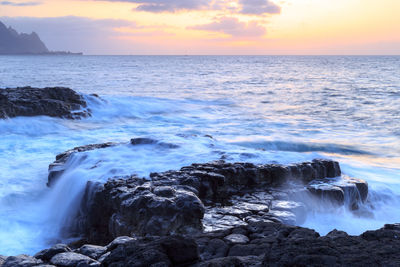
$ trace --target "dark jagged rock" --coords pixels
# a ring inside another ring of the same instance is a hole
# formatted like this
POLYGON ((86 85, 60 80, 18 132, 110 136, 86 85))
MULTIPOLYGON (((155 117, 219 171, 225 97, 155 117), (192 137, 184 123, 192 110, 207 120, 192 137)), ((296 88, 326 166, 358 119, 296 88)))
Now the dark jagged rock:
POLYGON ((325 236, 321 236, 313 230, 301 227, 284 225, 280 223, 258 221, 249 224, 228 229, 188 236, 152 236, 131 238, 127 237, 119 237, 105 247, 96 247, 89 245, 85 245, 72 252, 61 252, 55 255, 49 260, 40 260, 27 256, 7 257, 2 267, 7 266, 44 266, 49 263, 58 266, 199 266, 399 266, 400 262, 400 228, 399 224, 386 225, 381 229, 373 231, 368 231, 359 236, 350 236, 343 232, 335 230, 325 236), (96 251, 97 261, 91 257, 80 254, 89 251, 96 251))
POLYGON ((183 167, 180 171, 170 171, 162 173, 153 173, 150 175, 155 185, 170 184, 177 184, 190 186, 194 188, 199 192, 199 196, 206 204, 215 202, 226 203, 231 196, 254 191, 255 188, 266 188, 280 186, 289 180, 296 181, 303 183, 317 179, 338 177, 342 174, 338 163, 333 161, 325 160, 314 160, 313 162, 284 166, 275 164, 257 165, 249 163, 227 163, 223 161, 219 161, 203 164, 193 164, 187 167, 183 167))
MULTIPOLYGON (((309 264, 313 261, 323 264, 340 263, 335 255, 342 252, 334 248, 334 252, 321 255, 314 248, 314 244, 329 246, 337 240, 348 240, 340 246, 346 246, 350 243, 367 241, 363 238, 346 236, 339 232, 332 232, 325 237, 320 237, 315 231, 289 225, 301 224, 305 219, 308 207, 300 200, 305 197, 323 199, 328 195, 339 204, 349 203, 350 209, 356 209, 358 204, 367 201, 368 185, 363 181, 342 176, 338 162, 326 160, 313 160, 315 161, 286 166, 274 164, 255 165, 250 163, 229 163, 222 161, 200 164, 193 164, 176 171, 170 171, 150 174, 151 181, 133 176, 112 178, 105 184, 88 182, 80 207, 73 225, 69 225, 65 230, 76 235, 83 234, 83 238, 92 244, 103 245, 118 237, 106 247, 86 245, 73 252, 86 255, 106 266, 145 266, 149 265, 166 266, 181 264, 199 266, 222 266, 231 264, 239 266, 260 265, 263 261, 266 266, 276 261, 285 264, 309 264), (294 254, 289 257, 280 254, 283 248, 281 243, 285 243, 294 254), (330 187, 319 194, 323 184, 330 187), (167 249, 166 242, 179 251, 167 249), (303 244, 304 240, 310 240, 310 246, 303 244), (196 254, 197 249, 201 255, 200 260, 196 254), (340 192, 333 194, 335 187, 340 192), (313 252, 308 254, 307 247, 313 252), (182 236, 169 236, 177 234, 182 236)), ((112 143, 106 143, 75 148, 57 156, 55 164, 51 166, 51 171, 64 170, 72 156, 76 153, 117 145, 112 143)), ((155 140, 144 138, 131 139, 131 145, 163 144, 155 140)), ((384 229, 386 236, 390 229, 384 229)))
MULTIPOLYGON (((83 234, 91 242, 103 244, 120 235, 167 235, 173 233, 186 234, 201 231, 204 224, 208 230, 214 230, 215 226, 230 227, 245 225, 252 220, 274 221, 294 224, 298 221, 294 209, 300 216, 303 211, 300 203, 297 207, 283 209, 279 208, 269 211, 273 195, 261 192, 248 199, 235 199, 231 196, 239 195, 256 190, 266 190, 276 184, 281 184, 288 179, 300 179, 292 175, 296 165, 288 167, 277 165, 262 165, 258 166, 247 163, 226 163, 222 161, 204 164, 194 164, 179 171, 171 171, 151 174, 152 182, 132 176, 125 179, 110 180, 105 185, 89 183, 86 190, 76 222, 68 231, 83 234), (211 208, 207 208, 208 213, 202 222, 205 210, 203 204, 212 204, 211 208), (287 177, 279 177, 282 169, 287 170, 287 177), (219 208, 213 206, 219 203, 223 205, 219 208), (273 181, 266 177, 275 177, 273 181)), ((301 164, 298 166, 319 166, 319 171, 313 171, 313 177, 322 178, 318 175, 326 175, 329 169, 331 176, 340 176, 340 169, 337 164, 324 160, 301 164)), ((67 153, 63 156, 56 157, 62 161, 71 154, 67 153)), ((300 182, 308 179, 301 175, 300 182)), ((94 147, 84 147, 82 151, 88 150, 94 147)))
POLYGON ((162 147, 171 148, 177 148, 180 146, 170 143, 160 142, 154 139, 150 138, 134 138, 129 142, 133 145, 143 145, 156 144, 162 147))
POLYGON ((366 232, 360 236, 351 236, 339 231, 333 231, 326 236, 321 236, 313 230, 300 227, 289 226, 278 223, 257 222, 234 228, 230 230, 219 231, 203 234, 195 237, 202 260, 195 266, 220 266, 235 263, 231 266, 249 266, 253 264, 257 266, 299 266, 369 266, 398 266, 400 255, 396 252, 400 247, 399 233, 400 225, 387 225, 379 230, 366 232), (248 243, 238 244, 223 241, 234 233, 239 233, 249 239, 248 243))
POLYGON ((365 181, 358 179, 345 177, 340 179, 329 179, 315 180, 310 183, 307 188, 312 194, 316 195, 321 198, 330 200, 335 202, 340 205, 347 204, 350 209, 357 210, 360 202, 365 202, 367 198, 368 194, 368 185, 365 181), (345 203, 345 200, 348 200, 348 203, 345 203))
POLYGON ((187 266, 198 261, 199 257, 198 248, 196 242, 191 238, 179 236, 168 236, 170 237, 152 238, 143 238, 127 242, 116 247, 102 262, 104 266, 187 266))
MULTIPOLYGON (((301 223, 305 220, 306 206, 300 202, 289 201, 287 193, 275 189, 289 181, 296 184, 295 194, 305 191, 303 185, 316 179, 340 180, 341 172, 338 162, 326 160, 314 160, 314 161, 286 166, 274 164, 256 165, 249 163, 228 163, 220 161, 183 167, 178 171, 170 171, 150 174, 151 182, 134 176, 109 180, 105 185, 88 182, 80 209, 73 224, 66 227, 66 231, 75 235, 81 234, 91 242, 103 245, 119 235, 167 235, 172 233, 187 234, 201 231, 203 227, 207 231, 230 228, 258 221, 287 223, 292 225, 301 223), (203 204, 207 206, 205 210, 203 204)), ((118 145, 114 143, 106 143, 78 147, 57 156, 55 162, 50 166, 49 177, 49 185, 67 168, 70 157, 76 153, 118 145)), ((130 143, 134 145, 164 144, 149 138, 133 138, 130 143)), ((352 185, 367 192, 362 186, 363 182, 354 180, 352 185)), ((339 196, 344 198, 342 188, 339 196)), ((361 197, 354 200, 359 201, 361 197)))
POLYGON ((85 117, 90 116, 90 110, 86 109, 87 104, 83 97, 71 89, 62 87, 44 88, 21 87, 19 88, 12 88, 0 89, 0 119, 9 118, 20 116, 45 116, 65 118, 70 119, 79 119, 85 117))
POLYGON ((381 229, 376 231, 369 231, 360 236, 350 236, 340 233, 329 234, 324 237, 317 237, 311 234, 303 234, 293 239, 293 230, 287 237, 282 239, 278 242, 274 242, 269 250, 267 250, 263 261, 264 266, 398 266, 400 263, 400 257, 397 252, 400 248, 400 242, 398 238, 399 230, 397 226, 388 225, 381 229), (369 235, 375 236, 373 238, 364 238, 369 235))
POLYGON ((111 180, 104 185, 98 184, 93 184, 88 187, 82 202, 83 209, 81 223, 77 224, 81 227, 83 224, 85 229, 80 229, 79 232, 83 231, 88 239, 93 242, 102 244, 109 241, 118 236, 125 235, 167 235, 173 233, 188 233, 202 230, 202 225, 201 220, 204 214, 204 206, 198 197, 191 191, 185 190, 178 186, 168 187, 155 187, 148 181, 136 177, 132 177, 126 180, 111 180))

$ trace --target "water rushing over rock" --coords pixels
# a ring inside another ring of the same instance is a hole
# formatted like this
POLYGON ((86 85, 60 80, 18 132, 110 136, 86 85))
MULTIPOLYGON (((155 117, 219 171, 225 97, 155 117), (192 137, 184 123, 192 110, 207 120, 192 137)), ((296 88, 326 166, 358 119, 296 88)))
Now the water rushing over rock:
MULTIPOLYGON (((60 213, 69 220, 63 220, 62 235, 81 239, 68 245, 59 244, 39 252, 34 256, 0 257, 0 267, 48 264, 59 266, 147 266, 154 264, 165 266, 230 266, 331 265, 370 263, 372 257, 360 259, 356 254, 363 250, 374 256, 375 263, 388 263, 388 259, 398 260, 396 256, 388 256, 387 252, 400 247, 397 235, 400 231, 397 225, 388 225, 380 230, 367 232, 357 238, 336 230, 323 237, 313 230, 295 226, 302 223, 315 202, 328 203, 337 208, 343 207, 356 212, 368 201, 368 184, 364 181, 343 175, 338 162, 324 159, 316 159, 310 162, 289 165, 271 164, 229 163, 222 160, 182 167, 180 170, 151 173, 149 178, 141 178, 134 174, 124 177, 112 177, 106 182, 88 181, 83 193, 73 194, 76 199, 68 201, 72 204, 60 213), (391 250, 376 249, 385 242, 390 242, 391 250)), ((53 190, 74 182, 80 177, 69 180, 67 173, 72 166, 79 165, 80 155, 95 150, 119 146, 156 145, 173 149, 177 146, 146 138, 137 138, 128 143, 115 143, 93 144, 74 148, 58 155, 55 162, 49 166, 48 184, 53 190)))
MULTIPOLYGON (((154 235, 187 234, 230 228, 258 221, 277 222, 295 225, 304 222, 311 204, 303 200, 316 198, 340 206, 351 202, 351 209, 355 210, 367 199, 368 187, 365 181, 343 177, 338 162, 321 159, 290 165, 268 164, 257 165, 249 163, 228 163, 222 160, 183 167, 177 171, 169 171, 150 174, 150 180, 133 175, 126 177, 114 177, 105 183, 90 181, 86 185, 79 208, 67 210, 69 219, 63 229, 64 234, 81 235, 89 241, 98 244, 103 244, 121 235, 154 235), (348 194, 349 188, 356 190, 357 194, 348 194)), ((62 173, 68 168, 70 161, 79 153, 121 145, 113 143, 105 143, 78 147, 57 156, 55 163, 51 164, 49 170, 49 184, 53 184, 56 178, 63 179, 62 173)), ((131 146, 142 144, 164 144, 148 138, 138 138, 131 141, 131 146)))

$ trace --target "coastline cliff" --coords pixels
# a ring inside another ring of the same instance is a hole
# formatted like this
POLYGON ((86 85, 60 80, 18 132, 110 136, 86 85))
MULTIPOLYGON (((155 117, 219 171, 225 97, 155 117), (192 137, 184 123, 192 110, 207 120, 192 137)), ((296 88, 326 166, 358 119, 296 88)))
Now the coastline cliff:
POLYGON ((62 51, 50 51, 46 46, 37 33, 33 32, 30 34, 23 33, 19 33, 14 29, 12 27, 8 27, 0 21, 0 55, 16 55, 20 54, 35 55, 82 55, 82 53, 74 53, 62 51))

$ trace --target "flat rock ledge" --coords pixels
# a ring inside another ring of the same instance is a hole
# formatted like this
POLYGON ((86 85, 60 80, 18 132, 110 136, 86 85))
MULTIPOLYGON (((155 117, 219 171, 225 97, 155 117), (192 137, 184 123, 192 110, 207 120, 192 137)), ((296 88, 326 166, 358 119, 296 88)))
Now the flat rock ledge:
POLYGON ((398 252, 400 248, 400 224, 394 224, 386 225, 378 230, 365 232, 359 236, 349 236, 344 232, 333 230, 325 236, 321 236, 313 230, 309 229, 272 222, 252 222, 245 226, 240 226, 229 229, 189 236, 180 235, 136 237, 121 236, 104 246, 90 245, 86 244, 77 248, 70 247, 64 244, 58 244, 33 256, 22 255, 7 257, 0 257, 0 267, 56 266, 61 267, 90 266, 191 266, 195 267, 212 266, 335 266, 400 266, 400 256, 398 252))
POLYGON ((11 118, 21 116, 46 116, 70 119, 79 119, 90 116, 91 114, 89 109, 87 109, 87 104, 82 95, 80 95, 71 89, 62 87, 49 87, 43 88, 21 87, 13 88, 0 89, 0 119, 11 118))

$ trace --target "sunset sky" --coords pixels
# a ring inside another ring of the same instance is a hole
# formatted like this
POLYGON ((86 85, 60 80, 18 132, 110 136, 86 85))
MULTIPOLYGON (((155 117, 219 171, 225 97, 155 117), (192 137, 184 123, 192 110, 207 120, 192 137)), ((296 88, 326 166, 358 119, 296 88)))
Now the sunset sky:
POLYGON ((67 50, 89 54, 272 54, 400 54, 400 0, 173 0, 14 0, 4 1, 0 0, 0 21, 22 32, 37 32, 50 50, 67 50))

